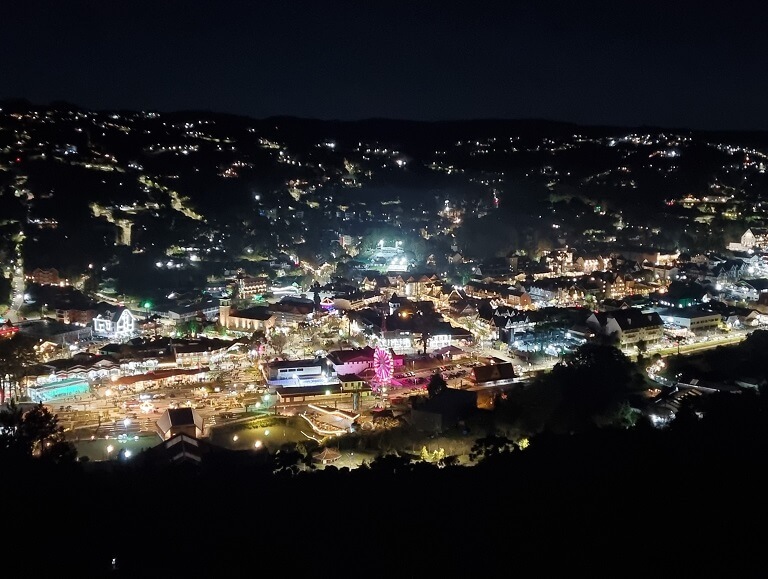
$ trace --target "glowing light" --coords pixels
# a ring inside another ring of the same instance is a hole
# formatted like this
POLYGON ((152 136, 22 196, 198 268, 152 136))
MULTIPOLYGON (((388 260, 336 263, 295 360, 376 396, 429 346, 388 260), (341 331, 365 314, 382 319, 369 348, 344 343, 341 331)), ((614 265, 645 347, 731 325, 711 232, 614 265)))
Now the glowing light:
POLYGON ((391 353, 386 349, 379 347, 377 347, 374 352, 373 359, 373 365, 376 378, 380 384, 387 384, 390 382, 393 372, 394 365, 391 353))

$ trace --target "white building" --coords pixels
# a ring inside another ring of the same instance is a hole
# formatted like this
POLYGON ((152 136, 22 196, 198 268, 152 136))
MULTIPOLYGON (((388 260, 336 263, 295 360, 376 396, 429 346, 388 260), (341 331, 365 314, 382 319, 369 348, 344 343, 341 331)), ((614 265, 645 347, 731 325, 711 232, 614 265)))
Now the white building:
POLYGON ((135 330, 135 317, 127 308, 120 306, 114 306, 109 309, 105 309, 92 319, 93 329, 93 334, 113 339, 121 339, 133 337, 135 330))
POLYGON ((658 313, 666 324, 670 324, 682 327, 693 332, 699 332, 717 329, 723 319, 720 313, 700 310, 693 308, 687 308, 679 309, 671 308, 658 313))

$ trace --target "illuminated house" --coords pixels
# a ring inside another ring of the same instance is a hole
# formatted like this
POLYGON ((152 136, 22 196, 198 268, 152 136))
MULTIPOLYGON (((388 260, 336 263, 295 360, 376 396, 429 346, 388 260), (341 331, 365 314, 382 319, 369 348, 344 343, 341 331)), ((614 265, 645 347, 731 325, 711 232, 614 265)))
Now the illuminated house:
POLYGON ((330 352, 327 357, 333 366, 335 372, 340 375, 345 374, 362 374, 373 365, 374 349, 369 346, 362 348, 343 350, 338 350, 330 352))
POLYGON ((415 274, 397 275, 387 274, 388 280, 393 292, 410 297, 417 297, 428 292, 432 284, 440 279, 434 273, 428 274, 415 274))
POLYGON ((104 308, 97 316, 92 319, 93 331, 95 335, 116 339, 127 338, 131 337, 135 332, 135 317, 127 308, 120 306, 109 306, 108 309, 104 308))
POLYGON ((237 280, 239 298, 248 298, 257 295, 261 295, 267 292, 269 285, 269 280, 266 276, 253 277, 247 276, 237 280))
POLYGON ((721 314, 717 312, 705 311, 694 308, 670 308, 659 313, 663 321, 669 324, 682 327, 694 332, 699 332, 717 329, 722 320, 721 314))
POLYGON ((50 382, 76 378, 81 380, 94 381, 103 380, 120 375, 120 364, 109 356, 103 356, 86 353, 78 353, 69 358, 59 358, 27 367, 25 379, 27 383, 41 385, 50 382))
POLYGON ((43 285, 58 285, 63 281, 60 277, 58 272, 55 268, 45 269, 37 268, 25 276, 27 281, 43 285))
POLYGON ((658 313, 654 312, 647 313, 637 308, 629 308, 603 312, 593 313, 586 321, 586 325, 597 334, 608 337, 615 336, 621 346, 633 345, 642 340, 647 343, 654 343, 663 337, 664 324, 658 313))
POLYGON ((495 300, 511 307, 529 308, 532 304, 531 297, 523 287, 509 286, 508 284, 492 283, 487 283, 473 280, 468 282, 464 287, 464 291, 467 296, 474 298, 491 298, 495 300))
POLYGON ((768 248, 768 229, 762 228, 750 228, 741 236, 741 246, 745 248, 755 248, 764 249, 768 248))
POLYGON ((597 270, 604 270, 606 266, 605 261, 600 255, 581 255, 574 260, 574 264, 576 268, 576 271, 580 271, 589 274, 597 270))
POLYGON ((217 339, 199 338, 201 339, 181 340, 172 340, 171 349, 175 356, 177 366, 182 367, 196 367, 207 366, 221 360, 229 349, 233 346, 233 342, 225 340, 217 339))

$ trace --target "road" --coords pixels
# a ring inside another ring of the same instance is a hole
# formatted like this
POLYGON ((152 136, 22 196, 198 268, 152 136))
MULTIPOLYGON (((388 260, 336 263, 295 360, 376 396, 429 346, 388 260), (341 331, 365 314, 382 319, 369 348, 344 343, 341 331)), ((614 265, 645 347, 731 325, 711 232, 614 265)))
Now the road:
POLYGON ((23 305, 25 285, 23 270, 23 264, 20 258, 15 261, 13 268, 13 273, 11 281, 12 289, 12 301, 10 306, 4 317, 13 323, 17 323, 20 319, 19 310, 23 305))

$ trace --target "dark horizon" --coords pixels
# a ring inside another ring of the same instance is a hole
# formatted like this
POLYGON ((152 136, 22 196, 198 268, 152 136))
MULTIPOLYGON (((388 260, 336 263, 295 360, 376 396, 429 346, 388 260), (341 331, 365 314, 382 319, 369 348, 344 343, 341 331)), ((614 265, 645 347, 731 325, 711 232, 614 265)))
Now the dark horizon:
POLYGON ((185 109, 161 111, 156 109, 92 108, 62 100, 53 100, 46 102, 33 102, 23 97, 0 98, 0 110, 15 105, 24 105, 24 108, 58 108, 64 106, 100 114, 152 112, 164 115, 206 115, 237 118, 257 122, 277 120, 302 123, 337 124, 350 125, 372 123, 390 123, 397 124, 430 125, 503 124, 516 124, 537 127, 552 125, 592 131, 614 131, 639 130, 651 132, 667 132, 709 134, 721 136, 735 135, 768 136, 768 129, 698 129, 685 126, 595 124, 578 123, 565 120, 542 118, 460 118, 439 120, 375 117, 367 117, 351 119, 326 119, 283 114, 273 115, 266 117, 254 117, 244 114, 205 109, 185 109))
POLYGON ((0 25, 0 80, 0 99, 23 98, 35 103, 67 101, 89 110, 207 111, 259 119, 283 117, 351 122, 373 118, 433 122, 481 119, 542 119, 585 126, 658 127, 718 131, 768 131, 768 110, 761 101, 768 88, 762 54, 768 53, 768 38, 761 29, 767 6, 749 2, 735 6, 713 6, 685 1, 670 5, 654 1, 633 5, 594 1, 579 4, 483 1, 472 5, 428 0, 414 4, 397 0, 364 8, 349 2, 331 1, 308 4, 276 2, 143 2, 96 4, 80 0, 61 4, 33 0, 8 6, 0 25))

